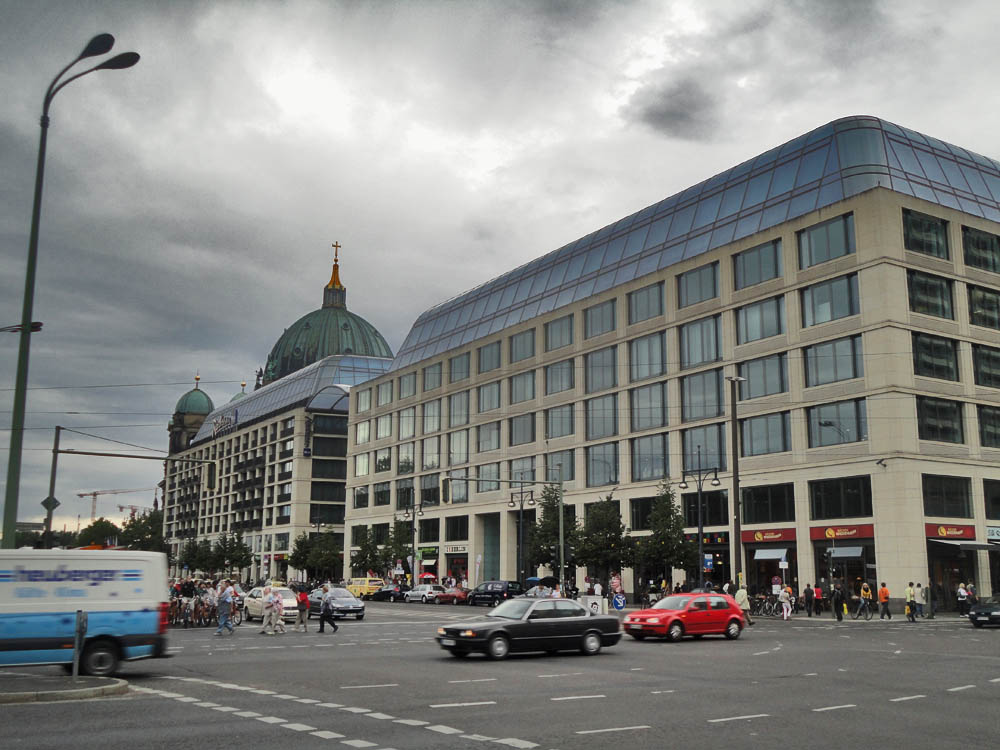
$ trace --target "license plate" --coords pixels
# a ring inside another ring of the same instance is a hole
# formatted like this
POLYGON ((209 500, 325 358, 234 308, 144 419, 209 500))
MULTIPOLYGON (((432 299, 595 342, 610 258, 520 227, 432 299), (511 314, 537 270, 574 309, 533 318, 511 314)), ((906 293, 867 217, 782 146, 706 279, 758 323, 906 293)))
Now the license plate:
POLYGON ((988 620, 990 619, 989 616, 978 616, 978 618, 976 619, 983 620, 988 620))
POLYGON ((440 642, 442 646, 452 646, 456 645, 455 639, 446 638, 442 638, 440 642))
POLYGON ((641 629, 643 625, 639 624, 629 624, 628 627, 632 629, 641 629))

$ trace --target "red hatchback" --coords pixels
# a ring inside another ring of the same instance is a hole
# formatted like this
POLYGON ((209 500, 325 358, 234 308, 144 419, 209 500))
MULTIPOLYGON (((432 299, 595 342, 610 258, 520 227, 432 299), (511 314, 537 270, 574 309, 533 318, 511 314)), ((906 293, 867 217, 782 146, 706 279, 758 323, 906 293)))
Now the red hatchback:
POLYGON ((468 590, 460 586, 456 586, 448 589, 444 592, 438 593, 434 600, 438 604, 467 604, 468 590))
POLYGON ((741 609, 731 597, 721 594, 678 594, 667 596, 654 604, 651 608, 632 613, 625 617, 623 625, 624 631, 637 640, 650 636, 665 637, 671 641, 678 641, 686 635, 698 637, 708 634, 724 634, 729 640, 738 638, 745 624, 741 609))

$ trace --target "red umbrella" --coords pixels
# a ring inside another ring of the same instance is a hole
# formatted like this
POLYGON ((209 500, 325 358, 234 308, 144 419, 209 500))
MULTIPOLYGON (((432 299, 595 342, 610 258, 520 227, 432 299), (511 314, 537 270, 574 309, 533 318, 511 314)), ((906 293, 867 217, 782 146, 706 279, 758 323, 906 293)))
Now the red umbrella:
POLYGON ((436 579, 436 575, 430 572, 426 572, 419 575, 419 579, 424 580, 432 579, 436 579))

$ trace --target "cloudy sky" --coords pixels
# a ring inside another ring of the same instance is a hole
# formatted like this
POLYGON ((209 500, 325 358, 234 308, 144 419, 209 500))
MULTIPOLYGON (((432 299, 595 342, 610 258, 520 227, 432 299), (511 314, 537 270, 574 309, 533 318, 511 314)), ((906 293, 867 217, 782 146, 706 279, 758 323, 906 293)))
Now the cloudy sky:
MULTIPOLYGON (((996 89, 1000 52, 994 38, 1000 10, 993 2, 742 0, 730 2, 516 0, 491 2, 201 1, 0 0, 0 327, 20 322, 41 100, 48 82, 99 31, 116 35, 115 52, 136 50, 143 59, 130 70, 98 72, 66 87, 52 106, 34 317, 45 329, 33 338, 19 520, 42 520, 54 425, 164 452, 172 407, 200 372, 204 390, 220 405, 248 382, 286 326, 321 304, 335 240, 340 242, 349 307, 379 328, 395 351, 420 311, 834 118, 869 113, 998 158, 996 89)), ((153 487, 161 476, 158 462, 61 456, 56 527, 89 520, 90 502, 78 490, 153 487)), ((0 333, 0 482, 5 482, 18 336, 0 333)), ((102 498, 98 512, 119 521, 118 503, 152 504, 152 491, 102 498)), ((67 432, 62 447, 137 452, 135 448, 67 432)))

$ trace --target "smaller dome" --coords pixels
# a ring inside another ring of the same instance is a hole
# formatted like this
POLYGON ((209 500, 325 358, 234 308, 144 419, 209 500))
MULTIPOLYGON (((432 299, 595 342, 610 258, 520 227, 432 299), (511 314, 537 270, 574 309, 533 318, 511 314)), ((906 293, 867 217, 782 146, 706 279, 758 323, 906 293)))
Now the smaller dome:
POLYGON ((230 400, 229 403, 233 403, 238 401, 246 397, 247 393, 245 391, 246 383, 244 380, 241 384, 242 390, 234 395, 230 400))
POLYGON ((200 377, 196 375, 195 380, 195 388, 184 394, 178 401, 175 408, 175 413, 202 415, 207 415, 214 410, 214 405, 210 397, 204 392, 199 389, 198 384, 200 377))

